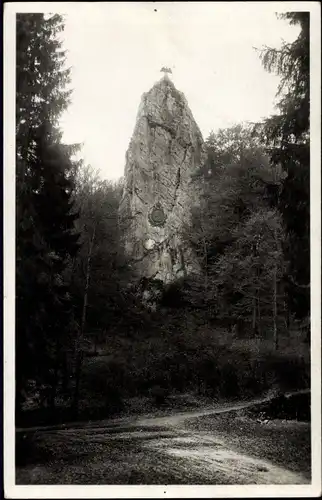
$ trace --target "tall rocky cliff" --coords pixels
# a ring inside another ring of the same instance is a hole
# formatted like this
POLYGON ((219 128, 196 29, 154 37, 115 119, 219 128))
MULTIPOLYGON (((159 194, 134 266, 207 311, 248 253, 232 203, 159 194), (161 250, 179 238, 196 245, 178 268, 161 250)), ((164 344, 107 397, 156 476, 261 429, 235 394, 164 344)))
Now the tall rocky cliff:
POLYGON ((202 135, 194 119, 184 95, 176 89, 172 81, 166 75, 146 93, 142 97, 133 134, 126 156, 124 191, 119 210, 119 218, 123 233, 126 252, 132 258, 132 265, 139 276, 158 279, 168 283, 184 275, 198 271, 197 261, 182 235, 184 228, 190 226, 191 210, 192 204, 197 202, 198 192, 190 177, 205 160, 205 149, 202 135))

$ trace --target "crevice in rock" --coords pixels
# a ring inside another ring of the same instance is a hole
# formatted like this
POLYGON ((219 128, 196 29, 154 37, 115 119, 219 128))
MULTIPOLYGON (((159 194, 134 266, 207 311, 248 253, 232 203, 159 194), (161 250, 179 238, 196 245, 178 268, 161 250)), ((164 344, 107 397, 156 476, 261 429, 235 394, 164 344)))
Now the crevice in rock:
POLYGON ((169 126, 164 123, 158 122, 154 120, 149 117, 146 117, 148 121, 148 123, 151 129, 158 127, 159 127, 166 131, 170 134, 172 138, 175 138, 176 134, 176 132, 169 126))
POLYGON ((175 189, 174 196, 174 204, 176 203, 177 199, 177 193, 180 185, 181 173, 181 164, 178 168, 176 179, 175 189))
POLYGON ((173 141, 172 136, 169 141, 168 154, 168 160, 170 165, 172 162, 172 154, 171 156, 172 142, 173 141))
POLYGON ((137 187, 134 187, 134 192, 141 202, 145 205, 147 205, 146 201, 143 199, 139 193, 139 191, 137 187))
POLYGON ((175 187, 173 200, 171 208, 170 212, 171 211, 172 211, 175 205, 177 204, 178 192, 180 186, 181 178, 181 168, 184 163, 186 159, 187 153, 188 148, 185 148, 183 160, 181 162, 178 168, 177 173, 175 187))

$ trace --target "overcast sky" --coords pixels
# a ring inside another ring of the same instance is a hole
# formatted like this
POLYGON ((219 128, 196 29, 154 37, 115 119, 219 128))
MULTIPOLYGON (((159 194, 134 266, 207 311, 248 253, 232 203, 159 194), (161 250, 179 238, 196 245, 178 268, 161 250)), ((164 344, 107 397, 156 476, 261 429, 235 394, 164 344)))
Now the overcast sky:
POLYGON ((278 79, 264 70, 257 54, 253 48, 265 45, 279 47, 282 40, 292 41, 298 36, 299 28, 290 26, 287 22, 278 19, 267 3, 251 7, 252 2, 226 3, 195 3, 123 2, 117 3, 77 3, 77 8, 66 15, 64 45, 68 52, 67 64, 72 67, 73 102, 61 120, 65 142, 84 142, 82 153, 85 162, 100 170, 102 178, 115 179, 123 175, 126 150, 134 128, 137 111, 142 93, 148 91, 161 76, 160 70, 162 66, 170 66, 173 71, 173 81, 178 89, 184 92, 194 116, 205 138, 212 129, 229 126, 236 122, 258 120, 273 112, 278 79))

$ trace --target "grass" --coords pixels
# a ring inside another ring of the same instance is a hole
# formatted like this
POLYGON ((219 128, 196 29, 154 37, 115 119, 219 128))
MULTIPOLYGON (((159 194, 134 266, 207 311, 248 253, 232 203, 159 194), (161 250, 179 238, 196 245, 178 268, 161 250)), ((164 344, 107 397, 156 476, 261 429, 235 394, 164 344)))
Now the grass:
POLYGON ((103 422, 90 426, 80 426, 63 430, 19 433, 19 439, 23 441, 24 450, 20 448, 20 456, 26 460, 16 465, 16 484, 243 484, 250 480, 247 470, 251 470, 252 478, 261 480, 260 474, 269 474, 270 463, 281 467, 281 474, 284 469, 303 475, 310 481, 310 424, 305 422, 275 420, 266 425, 257 421, 254 415, 250 418, 248 410, 238 410, 223 414, 212 415, 179 421, 174 426, 165 419, 161 425, 136 425, 135 421, 103 422), (261 462, 253 461, 251 466, 236 468, 240 457, 232 462, 231 458, 236 453, 261 459, 261 462), (218 448, 218 460, 207 467, 208 450, 212 457, 218 448), (200 445, 202 450, 200 459, 196 461, 193 457, 196 447, 200 450, 200 445), (178 451, 175 456, 167 454, 165 450, 169 447, 178 451))
POLYGON ((223 438, 229 442, 232 448, 239 452, 243 452, 258 458, 264 457, 277 465, 288 468, 293 471, 302 473, 308 478, 310 478, 311 472, 311 432, 309 423, 299 422, 273 421, 266 425, 248 417, 246 411, 240 411, 224 414, 207 416, 185 421, 185 429, 201 432, 207 431, 219 438, 223 438))
POLYGON ((138 439, 130 439, 125 441, 121 439, 108 440, 109 434, 94 435, 77 430, 77 432, 65 434, 53 433, 47 433, 36 438, 35 447, 44 449, 46 454, 34 459, 32 464, 17 468, 16 477, 17 484, 188 484, 192 481, 203 482, 204 480, 192 473, 186 465, 185 461, 179 459, 175 461, 175 466, 172 458, 160 453, 141 448, 138 439))

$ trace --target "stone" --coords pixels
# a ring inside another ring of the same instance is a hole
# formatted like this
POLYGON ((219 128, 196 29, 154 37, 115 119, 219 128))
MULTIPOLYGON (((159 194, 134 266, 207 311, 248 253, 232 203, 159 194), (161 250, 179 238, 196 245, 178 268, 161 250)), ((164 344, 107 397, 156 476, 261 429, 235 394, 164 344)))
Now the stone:
POLYGON ((191 206, 198 202, 199 191, 196 182, 192 182, 192 174, 196 172, 206 159, 206 151, 202 135, 194 119, 184 95, 176 89, 172 81, 166 75, 151 88, 149 92, 143 94, 139 108, 133 134, 126 155, 126 162, 124 176, 124 190, 119 209, 119 219, 126 252, 131 260, 131 264, 138 276, 162 281, 168 283, 188 274, 199 272, 197 260, 183 235, 184 231, 191 226, 191 206))

